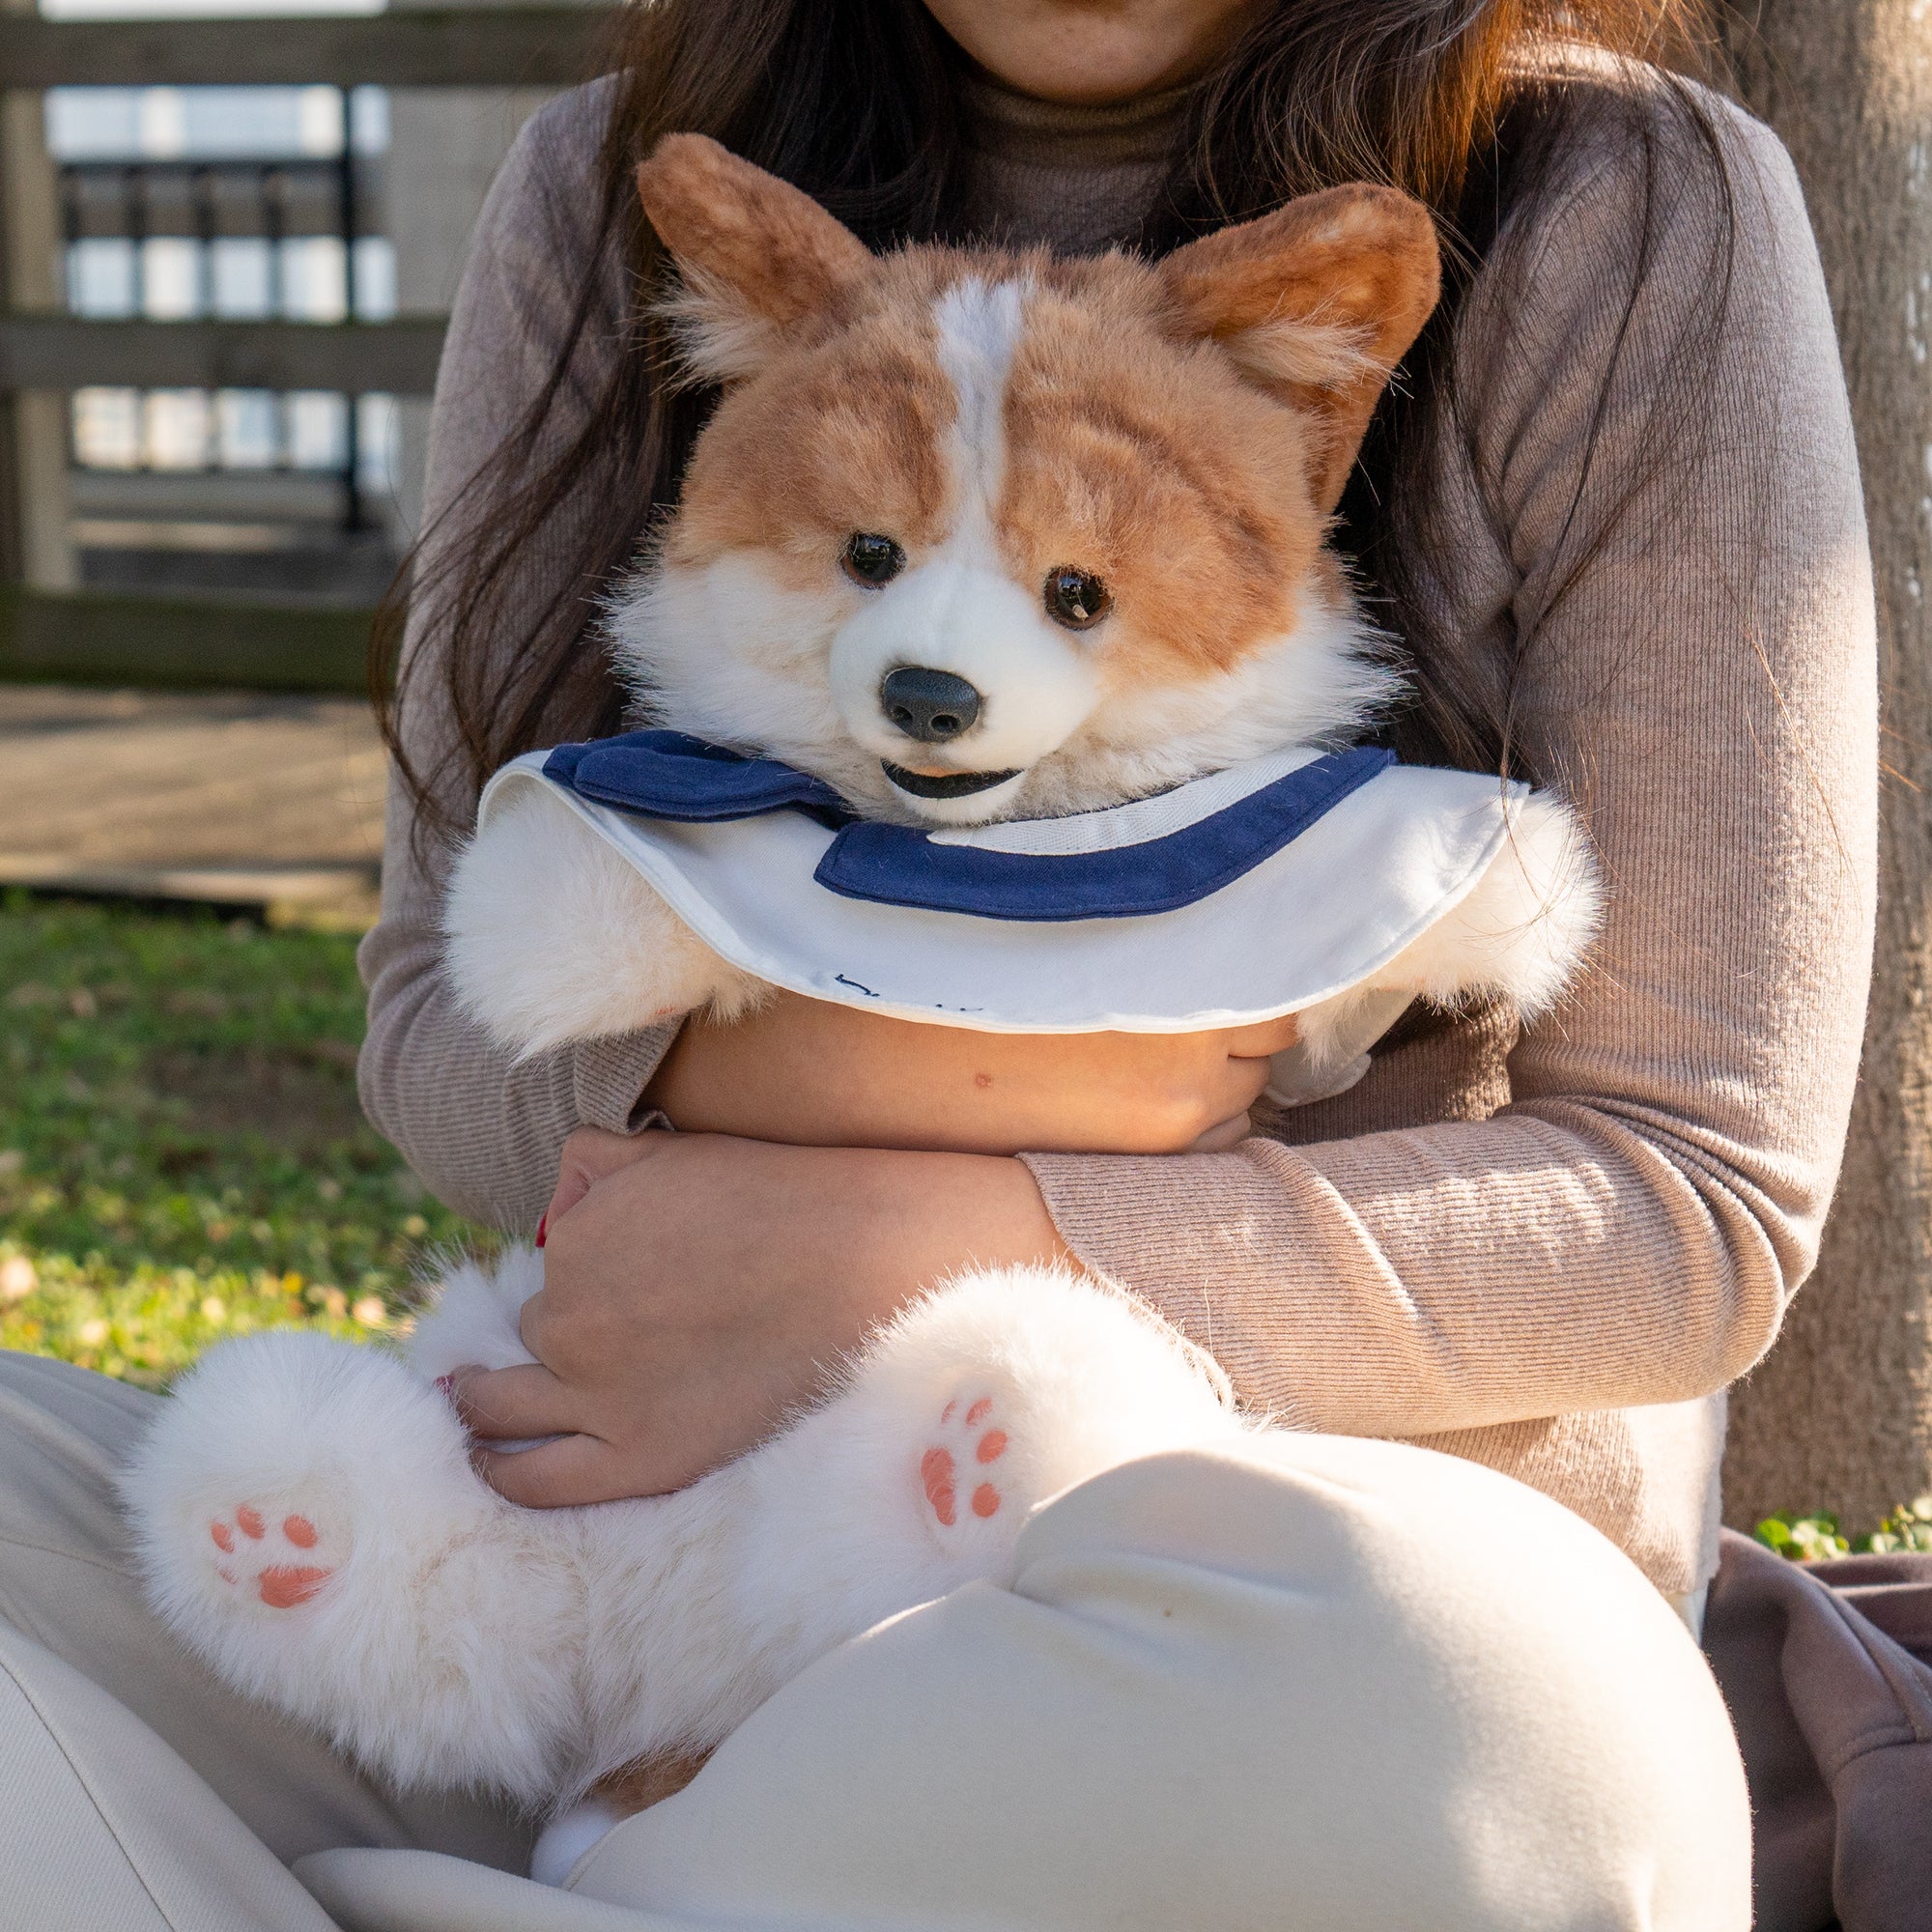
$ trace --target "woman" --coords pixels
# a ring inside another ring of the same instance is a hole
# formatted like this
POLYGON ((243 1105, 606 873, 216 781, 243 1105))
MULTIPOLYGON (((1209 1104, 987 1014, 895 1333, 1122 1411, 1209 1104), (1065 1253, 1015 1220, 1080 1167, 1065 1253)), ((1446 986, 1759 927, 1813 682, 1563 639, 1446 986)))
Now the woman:
MULTIPOLYGON (((663 16, 616 103, 595 89, 540 116, 497 184, 449 339, 434 449, 432 518, 392 727, 398 758, 384 916, 361 955, 372 997, 364 1104, 444 1199, 527 1229, 555 1188, 546 1293, 526 1321, 542 1363, 469 1390, 480 1431, 572 1439, 494 1471, 514 1499, 569 1502, 669 1488, 745 1446, 912 1283, 959 1263, 1076 1254, 1210 1346, 1246 1398, 1321 1429, 1425 1439, 1544 1486, 1616 1539, 1668 1596, 1690 1601, 1712 1576, 1722 1387, 1761 1355, 1815 1250, 1851 1096, 1868 956, 1874 775, 1872 630, 1857 477, 1829 318, 1796 185, 1773 138, 1707 95, 1537 46, 1534 7, 1170 4, 1119 10, 941 0, 930 8, 757 5, 663 16), (1469 269, 1352 497, 1345 535, 1411 654, 1420 700, 1401 727, 1406 750, 1442 761, 1530 770, 1583 807, 1612 884, 1612 912, 1585 991, 1520 1040, 1490 1015, 1401 1026, 1361 1087, 1216 1156, 987 1153, 956 1125, 952 1098, 976 1069, 1014 1095, 1019 1149, 1184 1148, 1257 1096, 1264 1040, 971 1041, 792 1000, 729 1030, 695 1024, 512 1065, 461 1020, 440 973, 439 877, 485 775, 518 750, 615 725, 618 696, 587 634, 597 591, 671 492, 700 402, 655 390, 659 338, 627 347, 639 281, 657 272, 627 185, 632 157, 668 126, 698 126, 808 187, 868 239, 985 229, 1074 247, 1171 240, 1337 177, 1390 176, 1453 215, 1469 269), (636 1133, 657 1105, 685 1135, 636 1133)), ((1671 8, 1553 10, 1625 43, 1671 8)))
MULTIPOLYGON (((1693 1623, 1714 1571, 1723 1386, 1762 1353, 1815 1253, 1852 1094, 1870 941, 1875 776, 1871 603, 1855 459, 1823 287, 1794 178, 1774 139, 1711 95, 1619 54, 1688 66, 1698 47, 1691 7, 1406 0, 667 0, 632 20, 624 76, 563 98, 526 129, 486 208, 439 381, 428 511, 390 727, 397 757, 382 919, 361 955, 372 1003, 364 1104, 445 1200, 513 1227, 548 1212, 547 1288, 525 1318, 537 1367, 466 1378, 460 1395, 479 1436, 561 1438, 485 1468, 513 1500, 557 1504, 665 1491, 743 1448, 914 1285, 960 1263, 1068 1257, 1120 1282, 1213 1350, 1245 1399, 1323 1432, 1403 1437, 1490 1464, 1555 1496, 1612 1537, 1693 1623), (1183 1151, 1258 1099, 1268 1043, 1241 1037, 974 1042, 787 999, 736 1028, 687 1025, 510 1065, 459 1017, 439 970, 438 895, 483 777, 521 749, 615 727, 619 704, 590 635, 596 595, 669 498, 704 400, 661 385, 663 341, 639 305, 661 268, 628 188, 634 159, 668 128, 696 128, 807 187, 870 242, 968 234, 1153 249, 1338 179, 1390 180, 1435 206, 1461 263, 1448 300, 1375 434, 1341 533, 1411 656, 1417 700, 1395 727, 1410 753, 1559 783, 1584 810, 1615 895, 1590 981, 1556 1016, 1517 1037, 1492 1012, 1399 1023, 1360 1086, 1213 1154, 1183 1151), (964 1134, 952 1095, 983 1072, 1013 1098, 1010 1133, 964 1134)), ((389 1806, 326 1755, 196 1681, 130 1605, 125 1587, 78 1588, 117 1547, 99 1490, 141 1399, 32 1368, 8 1395, 35 1471, 13 1538, 62 1573, 6 1586, 0 1611, 53 1655, 23 1695, 95 1713, 77 1670, 153 1726, 281 1859, 320 1845, 419 1843, 513 1864, 518 1835, 481 1807, 389 1806)), ((261 1923, 304 1923, 281 1892, 247 1906, 261 1923)), ((128 1864, 155 1894, 151 1847, 128 1864)))

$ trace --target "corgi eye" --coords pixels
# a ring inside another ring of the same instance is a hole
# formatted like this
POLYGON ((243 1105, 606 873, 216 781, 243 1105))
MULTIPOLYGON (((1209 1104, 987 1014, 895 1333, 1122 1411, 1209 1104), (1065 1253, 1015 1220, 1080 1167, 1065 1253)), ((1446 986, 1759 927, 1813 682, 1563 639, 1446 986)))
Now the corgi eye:
POLYGON ((898 575, 905 566, 905 555, 899 545, 888 536, 862 532, 850 536, 842 554, 842 565, 848 576, 867 586, 882 586, 898 575))
POLYGON ((1111 607, 1111 597, 1097 577, 1072 566, 1062 566, 1050 572, 1045 580, 1043 598, 1046 612, 1053 620, 1069 629, 1083 630, 1095 624, 1111 607))

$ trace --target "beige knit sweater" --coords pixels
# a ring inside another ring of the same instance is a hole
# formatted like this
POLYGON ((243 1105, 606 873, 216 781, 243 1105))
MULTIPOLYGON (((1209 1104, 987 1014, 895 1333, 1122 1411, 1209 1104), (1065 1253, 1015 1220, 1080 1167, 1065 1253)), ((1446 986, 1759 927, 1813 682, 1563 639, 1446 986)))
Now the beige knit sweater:
MULTIPOLYGON (((1535 766, 1583 809, 1613 892, 1588 983, 1555 1015, 1520 1035, 1493 1017, 1399 1026, 1360 1086, 1219 1155, 1029 1157, 1069 1247, 1211 1348, 1247 1400, 1312 1428, 1405 1437, 1491 1463, 1551 1492, 1607 1532, 1671 1595, 1690 1591, 1713 1571, 1723 1388, 1764 1350, 1817 1249, 1854 1084, 1870 948, 1875 826, 1874 617, 1856 461, 1826 295, 1793 170, 1764 128, 1720 108, 1736 210, 1736 281, 1724 341, 1661 474, 1632 461, 1633 428, 1710 264, 1711 198, 1685 193, 1642 285, 1605 388, 1637 249, 1635 144, 1605 116, 1578 133, 1555 185, 1518 212, 1530 265, 1507 312, 1485 274, 1465 301, 1457 349, 1482 409, 1435 453, 1430 481, 1461 540, 1435 563, 1452 647, 1493 686, 1520 638, 1532 637, 1517 719, 1535 766), (1628 496, 1608 542, 1557 599, 1567 527, 1589 527, 1628 496)), ((382 919, 360 954, 371 1002, 361 1087, 367 1111, 440 1196, 471 1214, 527 1228, 549 1193, 559 1143, 576 1124, 632 1125, 669 1029, 511 1064, 458 1015, 439 964, 440 855, 412 856, 407 802, 392 797, 382 919)), ((582 410, 620 338, 627 287, 619 262, 590 262, 588 179, 611 95, 598 85, 558 99, 526 128, 488 200, 454 316, 437 391, 428 489, 432 516, 502 437, 549 370, 572 292, 595 272, 602 303, 566 405, 582 410)), ((978 200, 989 230, 1092 248, 1132 225, 1173 126, 1173 102, 1069 111, 987 93, 978 98, 978 200)), ((561 568, 568 517, 526 563, 533 595, 561 568)), ((425 683, 404 728, 428 753, 446 728, 425 683)), ((417 611, 410 648, 440 649, 435 610, 417 611)), ((516 649, 516 611, 504 611, 501 649, 516 649)))

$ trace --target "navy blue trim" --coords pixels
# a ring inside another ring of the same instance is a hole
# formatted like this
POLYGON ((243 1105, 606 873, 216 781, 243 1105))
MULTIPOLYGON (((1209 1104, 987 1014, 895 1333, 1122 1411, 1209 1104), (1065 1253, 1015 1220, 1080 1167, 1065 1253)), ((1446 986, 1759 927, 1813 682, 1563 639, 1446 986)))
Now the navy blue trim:
POLYGON ((1392 752, 1378 748, 1356 748, 1322 756, 1189 827, 1132 846, 1072 855, 1017 854, 963 845, 936 845, 923 830, 873 822, 850 822, 839 831, 814 872, 817 882, 840 895, 889 904, 1013 921, 1053 922, 1146 916, 1194 903, 1239 878, 1291 841, 1339 802, 1396 762, 1392 752))
POLYGON ((640 730, 603 740, 557 746, 543 766, 544 776, 595 802, 646 816, 680 822, 716 822, 797 808, 833 829, 851 823, 853 814, 838 792, 821 781, 777 760, 748 757, 683 733, 666 730, 640 730))
POLYGON ((1396 762, 1392 752, 1360 747, 1320 757, 1189 827, 1129 847, 1068 855, 1019 854, 933 842, 925 830, 857 820, 841 797, 823 781, 774 759, 752 758, 676 731, 645 730, 553 750, 543 775, 592 801, 648 817, 689 823, 734 820, 789 809, 802 810, 837 833, 813 874, 819 884, 840 895, 879 903, 1021 922, 1057 922, 1152 915, 1196 902, 1235 881, 1293 839, 1338 802, 1396 762))

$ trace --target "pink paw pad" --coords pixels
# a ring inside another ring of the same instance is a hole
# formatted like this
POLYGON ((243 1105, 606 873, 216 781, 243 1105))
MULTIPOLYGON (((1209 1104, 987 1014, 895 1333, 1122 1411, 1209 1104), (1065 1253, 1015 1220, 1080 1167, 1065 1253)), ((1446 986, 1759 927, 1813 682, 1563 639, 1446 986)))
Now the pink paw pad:
POLYGON ((950 1402, 941 1413, 938 1431, 950 1439, 925 1448, 920 1463, 921 1485, 927 1504, 940 1527, 952 1529, 959 1522, 963 1492, 965 1509, 983 1521, 997 1515, 1005 1499, 993 1480, 971 1481, 975 1472, 987 1471, 1009 1450, 1007 1431, 989 1424, 994 1405, 991 1397, 980 1397, 965 1407, 962 1416, 960 1401, 950 1402))
POLYGON ((214 1574, 228 1586, 252 1592, 264 1605, 273 1609, 293 1608, 311 1600, 334 1573, 334 1566, 299 1557, 318 1550, 323 1539, 317 1526, 307 1516, 290 1512, 272 1526, 258 1509, 244 1502, 232 1511, 232 1521, 222 1517, 209 1522, 210 1539, 224 1559, 213 1563, 214 1574))

